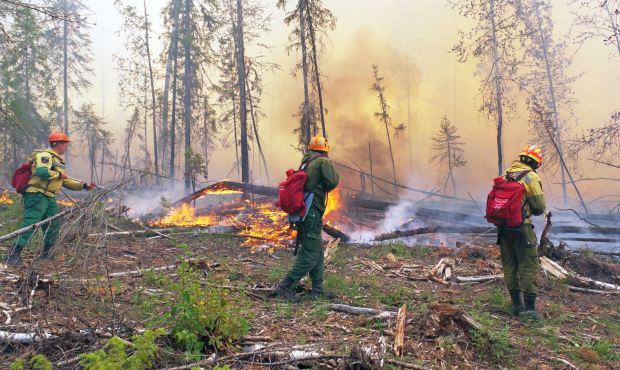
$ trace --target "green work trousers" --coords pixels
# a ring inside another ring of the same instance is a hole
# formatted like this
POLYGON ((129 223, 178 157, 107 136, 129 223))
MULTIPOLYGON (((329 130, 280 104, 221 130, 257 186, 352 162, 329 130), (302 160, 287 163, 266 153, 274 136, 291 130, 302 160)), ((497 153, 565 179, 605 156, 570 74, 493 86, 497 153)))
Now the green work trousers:
POLYGON ((504 277, 508 290, 519 290, 526 294, 536 294, 538 285, 539 262, 538 258, 537 239, 531 224, 524 224, 520 227, 515 229, 504 228, 500 228, 499 233, 498 243, 500 247, 504 277))
POLYGON ((312 206, 298 231, 300 243, 296 260, 292 268, 288 274, 288 278, 295 282, 300 280, 308 273, 313 284, 322 282, 324 271, 324 255, 321 236, 322 230, 322 214, 312 206))
MULTIPOLYGON (((59 210, 55 197, 49 197, 39 192, 34 192, 30 193, 24 193, 23 197, 24 209, 24 217, 22 227, 26 227, 58 214, 59 210)), ((52 246, 55 242, 58 236, 60 228, 60 220, 56 220, 52 222, 41 226, 44 237, 44 246, 52 246)), ((19 236, 16 243, 17 246, 24 247, 30 239, 34 231, 30 231, 19 236)))

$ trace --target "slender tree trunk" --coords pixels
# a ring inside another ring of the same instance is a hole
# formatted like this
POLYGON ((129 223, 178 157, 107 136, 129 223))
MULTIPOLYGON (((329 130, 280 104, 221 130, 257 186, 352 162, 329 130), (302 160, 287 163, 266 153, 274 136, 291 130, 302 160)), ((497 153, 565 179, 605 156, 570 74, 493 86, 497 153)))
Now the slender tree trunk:
POLYGON ((410 166, 413 164, 413 139, 411 123, 411 97, 410 78, 410 74, 409 55, 407 55, 406 74, 406 83, 407 105, 407 127, 409 128, 408 135, 409 162, 410 166))
POLYGON ((100 169, 99 182, 101 184, 103 184, 104 165, 104 160, 106 148, 102 144, 101 155, 100 169))
POLYGON ((237 25, 236 29, 237 51, 238 85, 240 97, 240 128, 241 170, 241 181, 245 183, 249 182, 249 158, 248 147, 247 124, 246 89, 244 76, 245 76, 244 42, 243 23, 243 15, 242 2, 241 0, 237 0, 237 25))
POLYGON ((453 175, 452 153, 451 143, 449 139, 449 135, 446 131, 447 144, 448 160, 448 176, 444 185, 444 194, 446 193, 447 185, 449 179, 451 179, 453 187, 453 193, 455 197, 456 195, 456 188, 455 181, 453 175))
MULTIPOLYGON (((397 181, 395 163, 390 135, 389 134, 389 130, 388 123, 386 119, 384 119, 384 121, 386 132, 386 137, 387 137, 390 154, 391 161, 393 173, 393 180, 395 185, 395 191, 397 191, 397 186, 396 188, 397 181)), ((385 115, 386 113, 385 108, 383 111, 385 115)))
POLYGON ((566 208, 568 202, 566 178, 566 172, 563 165, 564 161, 563 148, 561 138, 561 129, 559 121, 559 117, 555 95, 554 80, 551 70, 550 62, 548 52, 548 44, 542 28, 542 21, 539 8, 539 5, 536 0, 532 0, 532 3, 535 9, 537 20, 538 28, 541 40, 548 84, 550 101, 547 102, 553 113, 557 147, 558 151, 558 155, 562 158, 560 167, 563 196, 563 203, 566 208))
POLYGON ((112 182, 115 183, 116 183, 117 166, 118 164, 118 148, 117 146, 116 153, 114 163, 115 165, 113 171, 113 177, 112 182))
POLYGON ((251 89, 248 79, 248 75, 246 73, 246 84, 248 97, 248 101, 250 106, 250 111, 254 134, 259 153, 263 164, 268 182, 270 182, 270 177, 267 164, 259 137, 259 133, 257 127, 257 121, 255 113, 254 108, 251 89))
POLYGON ((369 162, 370 172, 371 192, 374 199, 375 193, 374 177, 373 168, 373 163, 371 146, 371 142, 369 140, 368 145, 369 162))
MULTIPOLYGON (((153 72, 151 59, 149 37, 149 27, 147 10, 146 5, 146 0, 144 0, 144 15, 145 19, 144 23, 145 41, 146 53, 148 65, 149 76, 151 95, 151 108, 152 120, 153 142, 154 160, 155 180, 157 185, 160 185, 159 168, 159 156, 157 132, 156 107, 153 72)), ((147 101, 145 96, 145 111, 147 111, 146 101, 147 101)), ((145 122, 145 133, 146 131, 146 120, 145 122)), ((147 144, 145 136, 145 147, 147 144)))
POLYGON ((145 157, 144 162, 145 169, 150 161, 150 155, 148 149, 148 142, 147 138, 148 126, 148 112, 149 112, 147 104, 148 98, 147 99, 148 93, 147 85, 148 87, 147 78, 145 75, 144 86, 144 153, 145 157))
POLYGON ((208 104, 208 100, 206 96, 204 97, 203 108, 204 112, 203 119, 203 130, 205 136, 203 140, 204 162, 205 160, 204 169, 204 175, 207 182, 209 174, 208 172, 209 156, 209 126, 208 121, 209 115, 208 104))
POLYGON ((168 99, 169 101, 170 76, 172 72, 173 58, 176 58, 176 51, 178 40, 179 5, 179 0, 174 0, 173 5, 173 20, 170 44, 168 50, 168 56, 166 66, 166 71, 164 83, 162 119, 162 135, 161 139, 162 143, 162 172, 164 172, 165 163, 167 163, 168 145, 169 140, 168 123, 169 106, 168 99))
POLYGON ((300 40, 302 56, 302 71, 304 87, 304 105, 301 123, 302 136, 304 139, 303 145, 307 146, 311 138, 311 119, 312 115, 309 97, 308 69, 307 60, 305 25, 305 17, 303 13, 304 9, 303 2, 306 0, 300 0, 298 5, 300 22, 300 40))
POLYGON ((185 134, 184 163, 184 180, 186 193, 189 193, 191 189, 191 176, 190 159, 188 155, 191 150, 191 106, 192 102, 191 93, 192 86, 191 71, 191 49, 192 45, 190 23, 190 16, 192 1, 190 0, 185 0, 184 27, 185 31, 184 36, 184 93, 183 101, 184 109, 184 119, 183 117, 185 134))
POLYGON ((497 141, 498 163, 498 173, 500 176, 504 174, 503 151, 503 118, 502 95, 502 89, 500 63, 497 48, 497 30, 495 18, 495 0, 489 0, 489 16, 491 25, 492 39, 492 52, 494 75, 496 101, 497 129, 497 141))
MULTIPOLYGON (((65 18, 63 21, 63 118, 64 132, 68 135, 70 135, 69 129, 68 114, 68 48, 68 22, 65 18)), ((70 154, 66 153, 64 157, 65 162, 68 167, 70 160, 70 154)), ((63 0, 63 9, 66 17, 67 11, 67 4, 66 0, 63 0)))
POLYGON ((240 180, 241 178, 240 158, 239 153, 239 140, 237 126, 237 105, 236 103, 237 99, 236 95, 233 90, 232 100, 233 108, 233 119, 234 137, 235 147, 236 161, 237 175, 240 180))
POLYGON ((309 1, 305 1, 309 27, 309 31, 311 40, 312 48, 312 57, 314 68, 317 91, 318 95, 322 132, 323 137, 327 138, 324 111, 322 91, 320 79, 320 72, 318 66, 318 60, 316 47, 315 34, 313 24, 312 15, 309 8, 309 1))
POLYGON ((177 89, 178 73, 177 69, 178 65, 178 37, 175 41, 173 56, 173 72, 172 95, 171 120, 170 129, 170 165, 169 170, 170 176, 173 180, 175 177, 175 166, 176 144, 176 121, 177 115, 176 111, 177 101, 177 89))
POLYGON ((154 165, 156 181, 156 185, 160 185, 159 168, 157 131, 156 110, 156 105, 154 83, 153 71, 152 67, 150 50, 149 39, 149 29, 148 16, 146 6, 146 0, 144 0, 144 14, 145 20, 144 24, 145 30, 145 39, 148 65, 149 71, 149 75, 151 91, 152 108, 153 132, 154 154, 154 165))

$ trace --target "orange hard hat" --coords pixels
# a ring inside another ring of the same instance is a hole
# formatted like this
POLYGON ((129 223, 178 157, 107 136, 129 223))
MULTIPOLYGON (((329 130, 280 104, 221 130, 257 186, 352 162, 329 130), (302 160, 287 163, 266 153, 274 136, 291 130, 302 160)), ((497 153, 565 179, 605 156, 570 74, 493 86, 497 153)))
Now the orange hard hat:
POLYGON ((539 165, 542 164, 543 159, 542 150, 538 146, 534 145, 530 145, 523 148, 520 154, 520 156, 525 156, 531 158, 536 161, 539 165))
POLYGON ((327 139, 322 136, 318 135, 317 135, 313 137, 308 145, 308 149, 313 150, 328 152, 330 148, 327 142, 327 139))
POLYGON ((51 134, 50 134, 48 138, 48 142, 52 143, 53 142, 70 142, 69 138, 65 133, 61 132, 55 132, 51 134))

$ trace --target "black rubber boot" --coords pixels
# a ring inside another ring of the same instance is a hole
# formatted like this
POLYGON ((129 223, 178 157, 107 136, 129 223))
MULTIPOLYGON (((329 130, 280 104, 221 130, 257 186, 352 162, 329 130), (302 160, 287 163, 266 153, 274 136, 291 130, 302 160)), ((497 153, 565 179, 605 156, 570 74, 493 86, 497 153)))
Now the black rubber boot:
POLYGON ((324 281, 320 280, 312 283, 312 287, 309 296, 312 299, 321 299, 334 300, 336 297, 336 295, 330 292, 325 292, 323 289, 323 282, 324 281))
POLYGON ((299 295, 295 293, 292 289, 295 282, 286 276, 277 286, 274 291, 274 295, 279 296, 285 298, 294 302, 299 302, 301 299, 299 295))
POLYGON ((17 266, 21 266, 22 264, 21 255, 22 249, 23 251, 24 246, 20 246, 16 244, 11 248, 11 249, 9 254, 6 260, 7 265, 10 266, 16 267, 17 266))
POLYGON ((53 246, 54 245, 45 245, 40 256, 40 259, 45 260, 49 259, 50 257, 50 253, 53 246))
POLYGON ((524 309, 524 308, 521 296, 521 291, 516 289, 509 291, 512 303, 511 313, 516 316, 520 314, 524 309))
POLYGON ((519 314, 522 319, 528 321, 539 321, 543 318, 536 312, 535 304, 536 302, 536 294, 527 294, 523 293, 524 303, 524 310, 519 314))

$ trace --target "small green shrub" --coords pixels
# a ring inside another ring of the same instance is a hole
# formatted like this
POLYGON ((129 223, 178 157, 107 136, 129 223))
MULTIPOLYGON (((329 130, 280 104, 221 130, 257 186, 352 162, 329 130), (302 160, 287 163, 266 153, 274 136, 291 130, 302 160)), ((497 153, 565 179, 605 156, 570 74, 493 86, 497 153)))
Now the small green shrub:
POLYGON ((133 343, 132 349, 134 354, 128 355, 127 352, 128 343, 117 337, 113 337, 109 339, 103 349, 93 352, 80 355, 81 358, 80 363, 85 370, 139 370, 153 367, 155 357, 158 351, 155 341, 158 337, 164 334, 164 330, 157 330, 153 331, 147 330, 143 335, 137 335, 132 337, 133 343))
MULTIPOLYGON (((39 354, 32 357, 28 363, 30 370, 53 370, 53 364, 43 355, 39 354)), ((21 358, 15 361, 10 365, 9 370, 25 370, 27 363, 25 359, 21 358)))
POLYGON ((26 362, 25 359, 21 358, 20 358, 16 360, 10 365, 10 370, 25 370, 26 366, 26 362))
POLYGON ((608 361, 614 361, 620 359, 620 355, 613 349, 613 344, 610 340, 606 339, 599 340, 594 340, 584 346, 590 349, 597 353, 600 356, 608 361))
POLYGON ((479 358, 491 357, 496 363, 505 363, 512 350, 509 339, 509 327, 507 324, 505 327, 492 333, 486 330, 478 331, 474 331, 471 333, 471 337, 476 353, 479 358))
POLYGON ((233 300, 229 297, 227 290, 215 287, 211 285, 202 286, 199 272, 195 271, 187 260, 191 255, 187 250, 187 245, 179 245, 181 249, 185 251, 176 270, 177 278, 173 280, 167 277, 163 289, 165 293, 151 297, 151 301, 156 301, 153 308, 165 309, 165 313, 153 312, 148 324, 153 327, 163 327, 169 329, 177 344, 190 355, 195 355, 201 352, 206 344, 218 348, 222 348, 230 345, 236 340, 247 334, 249 327, 249 322, 251 309, 246 301, 241 299, 233 300))

